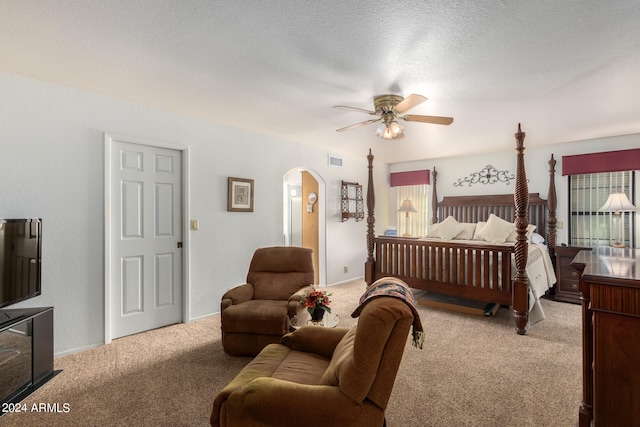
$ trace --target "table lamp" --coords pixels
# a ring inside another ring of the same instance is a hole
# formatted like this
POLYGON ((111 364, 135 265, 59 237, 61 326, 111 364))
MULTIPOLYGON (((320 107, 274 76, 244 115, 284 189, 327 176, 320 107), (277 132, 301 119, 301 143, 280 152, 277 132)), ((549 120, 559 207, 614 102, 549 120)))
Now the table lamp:
POLYGON ((610 194, 606 202, 599 210, 601 212, 614 212, 615 220, 618 223, 616 241, 612 246, 618 248, 625 248, 624 228, 621 216, 621 212, 629 212, 638 210, 629 200, 625 193, 619 192, 615 192, 610 194))
POLYGON ((409 230, 410 226, 409 219, 409 213, 412 212, 417 212, 417 210, 410 199, 405 199, 398 210, 398 212, 405 212, 405 232, 402 236, 410 236, 409 230))

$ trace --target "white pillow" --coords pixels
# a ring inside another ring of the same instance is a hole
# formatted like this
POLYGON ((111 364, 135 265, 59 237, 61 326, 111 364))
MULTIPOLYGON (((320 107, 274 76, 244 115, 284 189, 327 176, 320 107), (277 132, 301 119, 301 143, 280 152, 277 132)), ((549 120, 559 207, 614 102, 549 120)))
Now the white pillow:
POLYGON ((476 227, 476 223, 460 223, 463 227, 462 231, 452 238, 455 240, 469 240, 473 238, 475 231, 476 227))
POLYGON ((452 216, 448 216, 443 222, 439 223, 431 229, 427 235, 427 237, 432 238, 439 238, 443 240, 450 240, 457 235, 463 230, 464 226, 456 221, 452 216))
MULTIPOLYGON (((532 234, 535 230, 538 227, 529 223, 526 230, 526 233, 527 241, 531 239, 532 234)), ((516 242, 517 233, 515 227, 515 223, 513 229, 513 230, 507 238, 506 241, 509 242, 516 242)))
POLYGON ((433 238, 435 237, 435 233, 440 224, 441 223, 434 223, 429 226, 429 230, 427 234, 426 233, 425 238, 433 238))
POLYGON ((476 223, 475 232, 474 230, 474 235, 472 238, 472 240, 483 240, 478 237, 477 237, 480 231, 486 224, 486 222, 481 222, 483 221, 476 223))
POLYGON ((531 236, 531 243, 536 244, 544 244, 545 240, 543 236, 539 234, 534 232, 531 236))
POLYGON ((504 220, 492 214, 491 214, 485 226, 477 233, 475 237, 493 243, 504 243, 511 232, 513 230, 514 224, 504 220))

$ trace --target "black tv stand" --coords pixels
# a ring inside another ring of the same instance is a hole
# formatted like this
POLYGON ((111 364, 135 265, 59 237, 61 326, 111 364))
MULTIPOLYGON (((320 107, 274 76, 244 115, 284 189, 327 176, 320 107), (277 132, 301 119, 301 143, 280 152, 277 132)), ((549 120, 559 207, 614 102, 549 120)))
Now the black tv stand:
POLYGON ((18 322, 24 319, 25 315, 22 310, 0 310, 0 330, 3 330, 7 325, 9 326, 18 322))
MULTIPOLYGON (((0 310, 0 379, 0 404, 19 402, 43 385, 58 373, 53 368, 53 306, 43 308, 32 308, 0 310)), ((0 409, 0 417, 4 414, 2 410, 7 405, 3 405, 0 409)))

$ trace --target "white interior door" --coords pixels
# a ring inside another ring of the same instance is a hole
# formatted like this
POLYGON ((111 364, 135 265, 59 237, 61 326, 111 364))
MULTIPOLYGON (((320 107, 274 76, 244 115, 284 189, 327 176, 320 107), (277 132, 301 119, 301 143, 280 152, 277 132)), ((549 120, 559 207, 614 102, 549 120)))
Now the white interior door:
POLYGON ((180 322, 182 318, 183 259, 182 248, 183 237, 182 152, 178 150, 112 140, 110 158, 111 169, 110 186, 111 223, 110 230, 110 267, 110 286, 111 338, 116 338, 180 322))

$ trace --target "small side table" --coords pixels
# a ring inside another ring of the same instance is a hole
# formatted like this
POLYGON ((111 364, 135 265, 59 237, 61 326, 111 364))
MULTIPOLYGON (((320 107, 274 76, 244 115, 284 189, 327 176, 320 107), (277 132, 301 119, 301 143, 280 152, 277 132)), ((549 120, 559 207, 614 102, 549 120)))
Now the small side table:
POLYGON ((298 316, 293 316, 290 321, 290 328, 292 331, 298 329, 299 327, 308 325, 311 326, 318 326, 329 327, 334 328, 338 326, 340 322, 340 317, 336 314, 332 314, 325 311, 323 319, 321 322, 313 322, 307 310, 305 310, 298 316))

